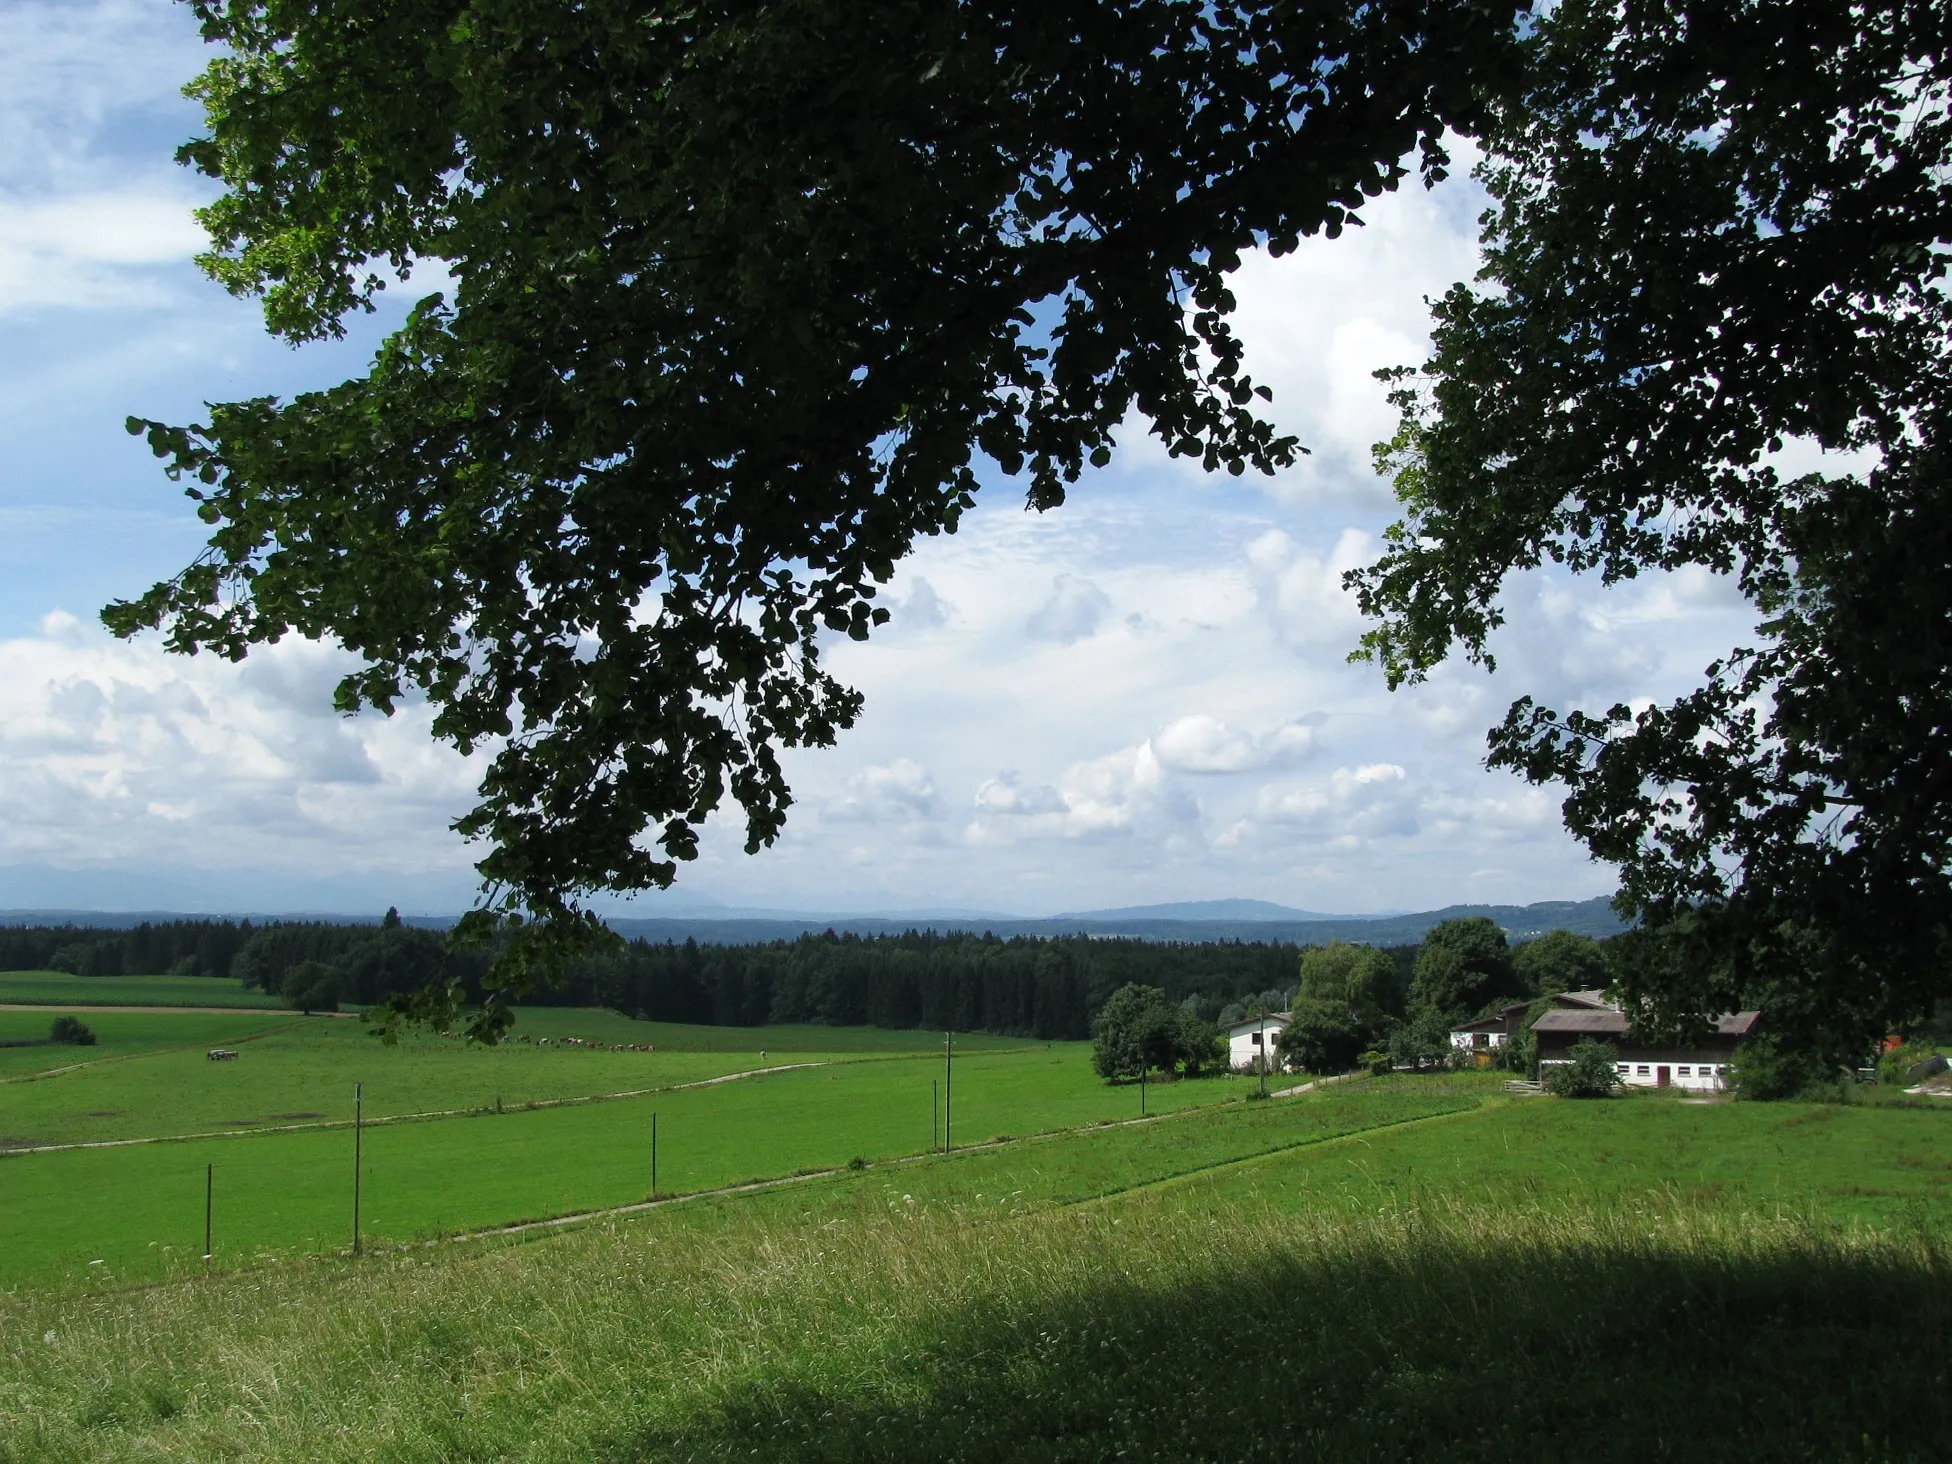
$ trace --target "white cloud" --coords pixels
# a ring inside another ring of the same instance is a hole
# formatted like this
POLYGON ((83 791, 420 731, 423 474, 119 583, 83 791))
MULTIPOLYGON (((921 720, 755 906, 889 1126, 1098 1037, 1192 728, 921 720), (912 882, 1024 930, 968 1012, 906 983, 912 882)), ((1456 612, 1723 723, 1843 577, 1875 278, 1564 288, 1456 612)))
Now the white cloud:
POLYGON ((898 631, 924 631, 941 629, 950 623, 955 609, 938 594, 933 585, 925 578, 917 576, 910 581, 908 594, 892 607, 891 626, 898 631))
POLYGON ((1335 240, 1312 238, 1278 260, 1261 251, 1247 256, 1230 282, 1239 302, 1238 324, 1251 376, 1274 391, 1271 413, 1281 427, 1298 435, 1312 455, 1271 484, 1277 496, 1311 502, 1328 493, 1379 511, 1389 506, 1388 490, 1370 470, 1369 447, 1394 432, 1395 417, 1373 372, 1382 367, 1420 365, 1428 354, 1430 321, 1425 301, 1474 276, 1478 267, 1475 220, 1486 198, 1468 174, 1471 146, 1458 139, 1451 148, 1459 163, 1451 178, 1432 192, 1412 183, 1363 207, 1364 227, 1335 240))
POLYGON ((1297 786, 1268 785, 1260 790, 1257 813, 1263 821, 1294 827, 1315 839, 1351 844, 1387 837, 1406 837, 1419 831, 1416 794, 1403 767, 1393 763, 1376 763, 1336 770, 1326 782, 1297 786))
POLYGON ((899 758, 888 764, 865 766, 845 780, 842 796, 827 803, 821 811, 827 819, 868 822, 905 821, 934 817, 937 805, 937 790, 927 768, 909 758, 899 758))
POLYGON ((1286 722, 1261 738, 1205 714, 1192 714, 1170 722, 1151 739, 1151 746, 1162 765, 1175 772, 1202 774, 1237 773, 1304 758, 1315 749, 1320 716, 1286 722))
POLYGON ((0 641, 0 862, 47 861, 69 866, 139 863, 161 866, 427 870, 462 868, 471 856, 444 825, 471 802, 475 765, 430 743, 425 709, 406 708, 394 718, 344 718, 330 711, 329 686, 350 666, 350 658, 315 643, 292 640, 258 650, 242 667, 216 659, 171 657, 152 641, 124 644, 59 612, 46 617, 41 636, 0 641))
POLYGON ((1374 558, 1375 540, 1360 528, 1344 528, 1327 555, 1303 550, 1285 531, 1271 530, 1257 537, 1248 547, 1248 559, 1263 608, 1282 640, 1297 648, 1351 647, 1363 625, 1354 595, 1343 586, 1343 575, 1374 558))
POLYGON ((1025 785, 1021 774, 1014 770, 1004 770, 980 785, 975 796, 975 806, 987 812, 1009 816, 1061 815, 1068 809, 1063 794, 1049 784, 1025 785))
POLYGON ((1068 645, 1092 635, 1112 608, 1112 601, 1100 587, 1089 580, 1070 574, 1060 574, 1055 577, 1049 598, 1026 622, 1026 632, 1032 637, 1068 645))

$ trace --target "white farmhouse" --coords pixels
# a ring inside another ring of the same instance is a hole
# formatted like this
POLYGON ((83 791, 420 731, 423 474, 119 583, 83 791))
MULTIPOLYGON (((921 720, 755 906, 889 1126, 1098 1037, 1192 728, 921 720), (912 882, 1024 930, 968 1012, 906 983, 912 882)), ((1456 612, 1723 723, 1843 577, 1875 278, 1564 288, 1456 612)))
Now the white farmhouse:
POLYGON ((1291 1013, 1279 1012, 1237 1022, 1223 1030, 1229 1044, 1229 1066, 1240 1072, 1281 1071, 1278 1053, 1275 1048, 1276 1038, 1291 1019, 1291 1013))
POLYGON ((1628 1016, 1611 1003, 1595 1010, 1556 1009, 1542 1014, 1533 1025, 1541 1076, 1551 1067, 1571 1061, 1571 1048, 1582 1040, 1600 1040, 1616 1047, 1618 1082, 1631 1086, 1717 1091, 1727 1086, 1731 1062, 1739 1045, 1755 1031, 1762 1014, 1755 1010, 1719 1015, 1695 1045, 1688 1047, 1641 1047, 1630 1042, 1628 1016))

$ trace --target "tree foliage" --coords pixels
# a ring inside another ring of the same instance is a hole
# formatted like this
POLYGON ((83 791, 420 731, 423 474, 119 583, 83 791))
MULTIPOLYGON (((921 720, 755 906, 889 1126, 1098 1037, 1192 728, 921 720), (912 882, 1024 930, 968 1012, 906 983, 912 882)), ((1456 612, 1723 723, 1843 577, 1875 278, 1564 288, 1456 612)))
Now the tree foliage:
POLYGON ((49 1041, 56 1044, 95 1045, 97 1041, 95 1033, 77 1017, 64 1014, 55 1018, 51 1024, 49 1041))
POLYGON ((1512 952, 1512 966, 1517 982, 1515 990, 1530 995, 1605 988, 1611 980, 1604 947, 1594 939, 1561 928, 1520 945, 1512 952))
POLYGON ((546 917, 507 949, 518 954, 597 933, 571 917, 579 894, 667 884, 728 798, 743 812, 749 850, 774 840, 791 801, 778 750, 833 742, 861 704, 821 668, 821 635, 864 637, 888 616, 875 594, 919 537, 953 530, 974 495, 979 455, 1024 478, 1031 506, 1050 508, 1130 417, 1206 469, 1275 471, 1301 450, 1255 411, 1265 392, 1243 372, 1226 276, 1247 249, 1338 232, 1407 170, 1443 173, 1442 128, 1473 125, 1512 52, 1514 6, 1471 0, 1189 6, 1165 0, 872 8, 815 0, 654 9, 634 0, 476 5, 444 0, 193 0, 207 38, 227 48, 195 85, 209 128, 179 155, 225 188, 201 214, 213 243, 202 264, 292 342, 337 335, 393 276, 440 267, 452 285, 420 300, 362 377, 296 398, 216 403, 203 424, 130 423, 188 486, 213 537, 190 569, 105 615, 119 634, 161 626, 171 649, 236 657, 292 632, 336 638, 362 660, 336 691, 342 711, 427 697, 439 739, 492 757, 462 833, 487 841, 488 910, 546 917))
POLYGON ((1515 994, 1518 983, 1503 930, 1494 922, 1482 916, 1457 918, 1441 922, 1430 930, 1417 957, 1410 995, 1411 1007, 1432 1012, 1448 1020, 1465 1018, 1494 998, 1515 994))
POLYGON ((1952 305, 1943 287, 1952 257, 1952 19, 1944 6, 1909 0, 1844 7, 1829 0, 1667 0, 1629 6, 1570 0, 1540 12, 1525 42, 1524 84, 1494 104, 1480 176, 1491 191, 1483 281, 1453 288, 1437 306, 1433 355, 1420 374, 1398 377, 1401 430, 1378 453, 1407 510, 1379 563, 1350 577, 1365 610, 1383 619, 1364 644, 1394 684, 1420 677, 1456 648, 1489 664, 1504 586, 1515 572, 1553 563, 1615 582, 1664 569, 1725 575, 1756 611, 1754 639, 1709 665, 1698 688, 1666 705, 1561 711, 1521 698, 1491 736, 1492 764, 1567 786, 1566 825, 1621 874, 1620 905, 1675 947, 1621 975, 1622 995, 1682 1026, 1720 1010, 1766 1006, 1781 1040, 1845 1058, 1891 1026, 1920 1019, 1946 991, 1952 900, 1952 496, 1946 492, 1952 305), (1808 472, 1791 472, 1782 453, 1797 444, 1858 455, 1808 472))
POLYGON ((1358 1015, 1346 1001, 1309 997, 1297 998, 1290 1022, 1277 1035, 1275 1043, 1283 1069, 1321 1074, 1343 1072, 1355 1066, 1359 1053, 1369 1046, 1377 1030, 1377 1024, 1358 1015))
POLYGON ((1174 1003, 1161 988, 1133 983, 1121 987, 1108 998, 1092 1023, 1094 1069, 1107 1080, 1138 1077, 1149 1071, 1182 1072, 1191 1077, 1223 1061, 1215 1028, 1174 1003))
POLYGON ((1401 1011, 1403 995, 1397 983, 1396 963, 1389 953, 1372 947, 1339 941, 1305 951, 1300 960, 1298 998, 1314 998, 1332 1001, 1376 1015, 1401 1011))
POLYGON ((1543 1085, 1547 1092, 1559 1097, 1578 1098, 1604 1098, 1612 1096, 1618 1081, 1618 1052, 1611 1044, 1589 1039, 1573 1044, 1569 1062, 1552 1064, 1546 1069, 1543 1085))

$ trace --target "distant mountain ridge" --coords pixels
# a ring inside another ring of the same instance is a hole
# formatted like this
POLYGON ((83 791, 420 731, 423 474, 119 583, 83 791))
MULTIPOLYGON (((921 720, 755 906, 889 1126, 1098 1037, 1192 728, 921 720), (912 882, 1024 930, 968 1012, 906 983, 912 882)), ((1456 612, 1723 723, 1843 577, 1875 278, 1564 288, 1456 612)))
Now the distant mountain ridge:
MULTIPOLYGON (((1600 939, 1625 929, 1606 896, 1584 901, 1549 901, 1526 905, 1456 905, 1433 911, 1364 916, 1316 915, 1258 901, 1237 902, 1284 913, 1271 915, 1166 918, 1149 913, 1174 906, 1145 906, 1044 918, 928 919, 911 915, 796 919, 749 918, 731 910, 715 918, 610 918, 607 923, 625 937, 732 945, 763 943, 827 931, 865 936, 897 934, 910 930, 962 931, 1001 937, 1079 935, 1172 942, 1235 940, 1321 944, 1342 939, 1379 946, 1417 944, 1431 927, 1447 919, 1480 916, 1492 919, 1514 940, 1532 939, 1559 927, 1600 939)), ((1234 905, 1232 901, 1186 902, 1193 907, 1234 905)))
MULTIPOLYGON (((1076 935, 1168 942, 1235 940, 1323 944, 1340 939, 1380 946, 1414 944, 1442 920, 1476 916, 1491 918, 1514 940, 1527 940, 1560 928, 1601 939, 1625 929, 1605 896, 1583 901, 1550 901, 1524 905, 1456 905, 1433 911, 1360 916, 1315 914, 1263 901, 1239 900, 1183 902, 1035 918, 950 910, 932 910, 849 916, 729 907, 655 917, 608 917, 607 924, 625 938, 724 945, 758 944, 828 931, 865 936, 900 934, 911 930, 958 931, 1007 937, 1076 935)), ((379 916, 289 912, 184 913, 165 910, 110 912, 44 908, 0 911, 0 925, 69 924, 85 928, 126 929, 144 921, 183 919, 322 920, 334 923, 377 923, 379 916)), ((454 923, 454 916, 406 914, 407 924, 439 929, 454 923)))
POLYGON ((1228 899, 1178 902, 1059 913, 1051 918, 1059 920, 1122 921, 1138 920, 1247 921, 1253 922, 1280 921, 1287 922, 1384 918, 1405 913, 1401 911, 1385 911, 1373 916, 1358 914, 1331 914, 1290 907, 1263 900, 1234 898, 1228 899))

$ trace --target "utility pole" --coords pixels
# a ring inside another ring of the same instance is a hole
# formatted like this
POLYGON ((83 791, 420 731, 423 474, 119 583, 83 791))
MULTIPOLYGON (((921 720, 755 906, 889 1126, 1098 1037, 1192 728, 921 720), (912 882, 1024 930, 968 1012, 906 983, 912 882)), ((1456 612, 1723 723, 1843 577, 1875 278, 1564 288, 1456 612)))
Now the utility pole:
POLYGON ((935 1150, 941 1148, 940 1109, 940 1079, 932 1079, 932 1101, 931 1112, 932 1126, 931 1149, 935 1150))
POLYGON ((214 1254, 213 1237, 214 1169, 214 1164, 207 1164, 206 1173, 206 1211, 204 1260, 209 1261, 214 1254))
POLYGON ((953 1031, 945 1032, 945 1072, 943 1080, 944 1103, 943 1150, 947 1154, 953 1150, 952 1125, 953 1032, 953 1031))
POLYGON ((353 1195, 353 1253, 356 1258, 362 1251, 360 1216, 361 1192, 361 1164, 363 1132, 363 1084, 355 1083, 355 1157, 353 1195))

